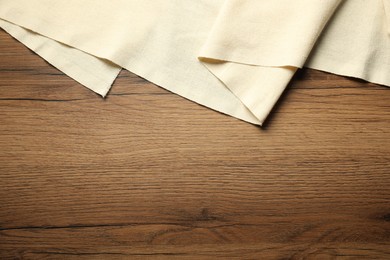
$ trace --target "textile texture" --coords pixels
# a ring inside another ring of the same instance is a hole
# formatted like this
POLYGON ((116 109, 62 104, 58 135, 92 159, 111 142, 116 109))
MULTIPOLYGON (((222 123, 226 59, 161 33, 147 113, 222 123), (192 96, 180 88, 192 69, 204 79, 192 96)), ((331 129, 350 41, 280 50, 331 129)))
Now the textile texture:
POLYGON ((119 0, 103 1, 83 0, 0 0, 0 27, 57 68, 98 94, 105 96, 120 70, 124 68, 166 89, 202 105, 254 124, 262 125, 275 104, 298 69, 306 67, 358 78, 390 87, 390 0, 272 0, 119 0))

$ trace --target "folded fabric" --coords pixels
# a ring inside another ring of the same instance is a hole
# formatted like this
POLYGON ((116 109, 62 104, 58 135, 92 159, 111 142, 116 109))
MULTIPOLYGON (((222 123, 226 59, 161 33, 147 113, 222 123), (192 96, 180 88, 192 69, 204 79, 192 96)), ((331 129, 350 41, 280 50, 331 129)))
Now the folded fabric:
POLYGON ((0 27, 25 45, 30 49, 45 59, 55 67, 85 86, 104 97, 108 92, 113 82, 120 72, 121 68, 106 60, 100 59, 76 49, 65 45, 8 22, 0 19, 0 27))
POLYGON ((0 0, 0 26, 49 62, 95 92, 105 95, 121 67, 139 75, 156 84, 195 102, 248 122, 261 125, 297 70, 303 66, 339 74, 361 78, 376 83, 390 86, 390 77, 387 71, 390 65, 389 6, 388 0, 272 0, 118 0, 106 1, 48 0, 0 0))
POLYGON ((263 122, 295 73, 297 69, 303 66, 319 35, 341 1, 337 0, 313 0, 295 1, 292 6, 290 0, 267 1, 251 0, 227 0, 224 5, 206 43, 200 53, 200 58, 206 65, 249 109, 259 121, 263 122))

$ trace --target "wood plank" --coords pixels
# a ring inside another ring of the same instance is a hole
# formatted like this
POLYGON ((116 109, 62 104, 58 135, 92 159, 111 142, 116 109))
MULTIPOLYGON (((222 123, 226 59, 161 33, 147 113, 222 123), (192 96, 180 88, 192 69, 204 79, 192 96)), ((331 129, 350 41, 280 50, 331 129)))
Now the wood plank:
POLYGON ((208 109, 186 100, 125 71, 121 73, 108 97, 104 100, 53 68, 1 30, 0 42, 0 259, 30 259, 96 258, 109 259, 136 258, 187 259, 213 258, 326 259, 330 258, 351 259, 390 259, 390 93, 388 88, 322 72, 305 69, 300 71, 273 112, 265 127, 260 128, 208 109))

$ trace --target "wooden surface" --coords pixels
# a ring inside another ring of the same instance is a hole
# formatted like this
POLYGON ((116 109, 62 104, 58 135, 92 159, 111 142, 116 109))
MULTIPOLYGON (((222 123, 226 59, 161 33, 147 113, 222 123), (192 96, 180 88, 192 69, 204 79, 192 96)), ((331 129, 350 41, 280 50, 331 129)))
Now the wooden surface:
POLYGON ((300 70, 263 129, 210 110, 168 92, 128 72, 122 72, 106 101, 59 72, 1 30, 0 42, 0 259, 154 259, 390 259, 390 89, 313 70, 300 70))

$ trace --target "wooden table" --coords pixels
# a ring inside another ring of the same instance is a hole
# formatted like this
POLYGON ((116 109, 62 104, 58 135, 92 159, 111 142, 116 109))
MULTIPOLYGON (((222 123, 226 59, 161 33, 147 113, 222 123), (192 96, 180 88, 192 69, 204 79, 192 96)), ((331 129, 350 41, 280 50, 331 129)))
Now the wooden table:
POLYGON ((129 259, 148 258, 171 259, 373 259, 390 259, 390 89, 361 81, 306 69, 300 71, 273 112, 264 128, 260 128, 195 104, 154 85, 124 70, 105 100, 59 72, 1 30, 0 42, 0 259, 129 259))

